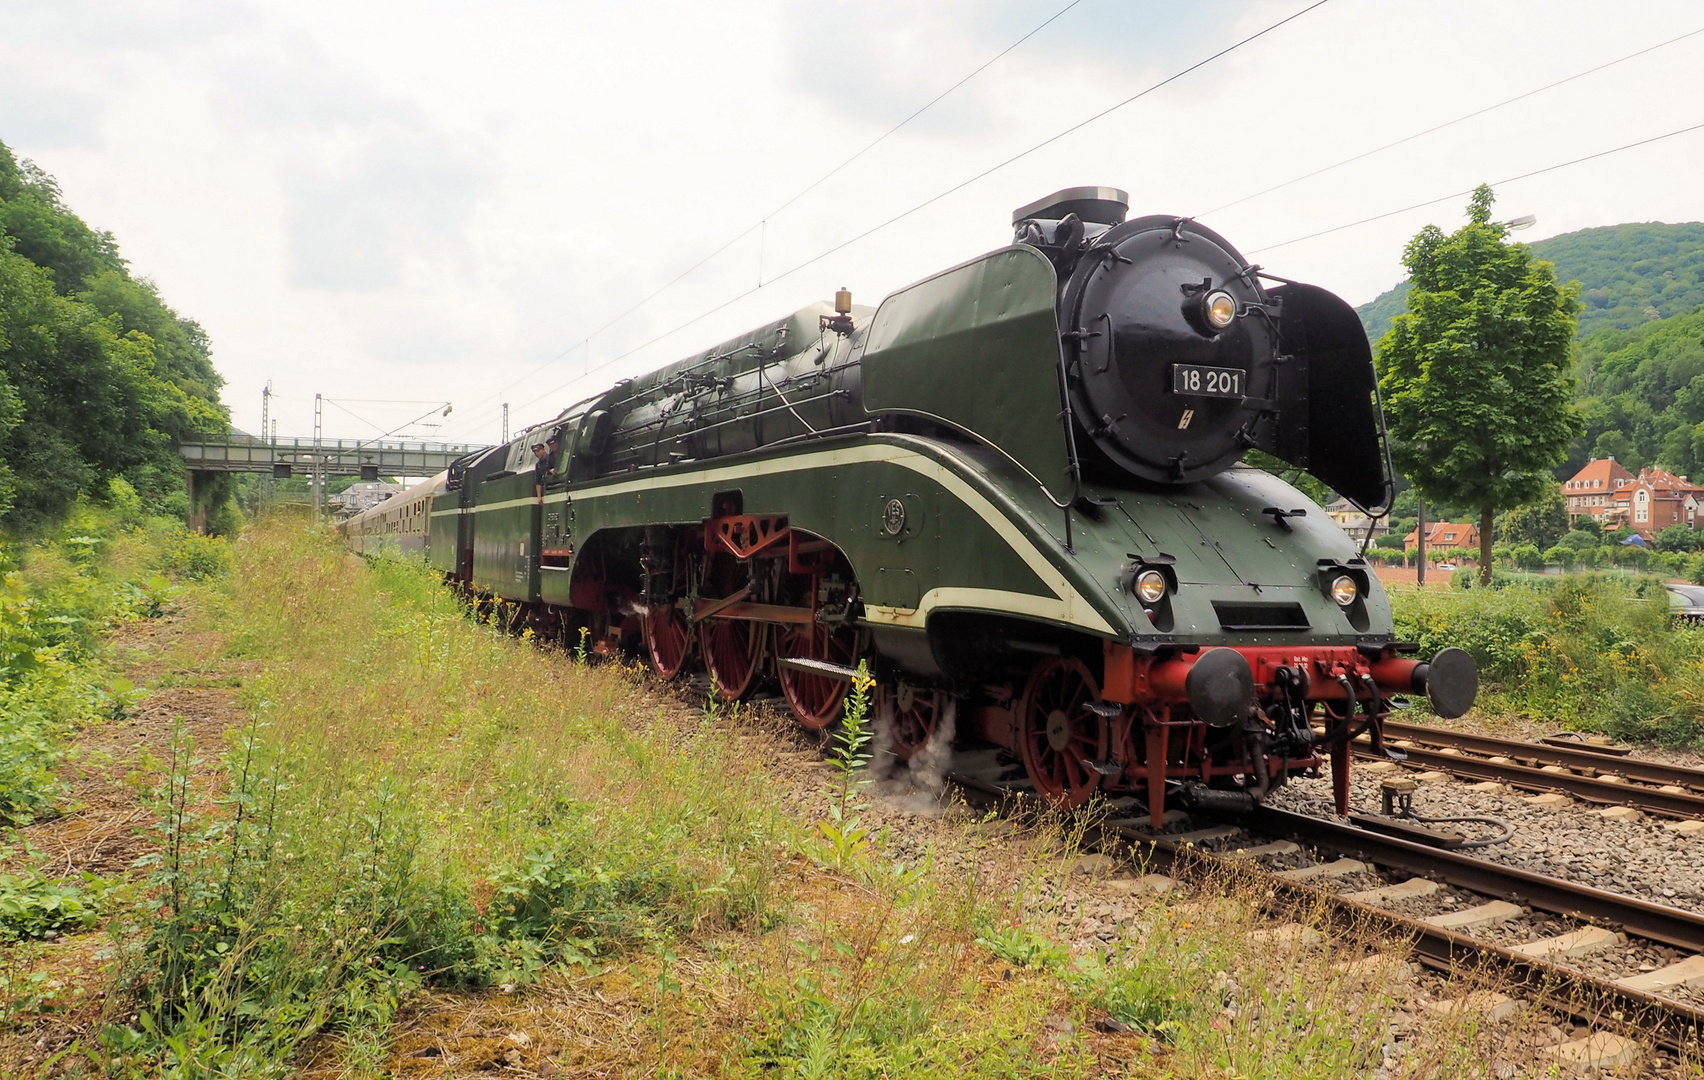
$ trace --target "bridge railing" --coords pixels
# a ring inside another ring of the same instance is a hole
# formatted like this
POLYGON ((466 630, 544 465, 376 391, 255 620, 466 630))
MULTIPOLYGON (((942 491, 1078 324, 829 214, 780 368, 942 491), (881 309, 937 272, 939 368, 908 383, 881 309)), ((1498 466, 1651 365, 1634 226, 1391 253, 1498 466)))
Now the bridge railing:
POLYGON ((178 448, 188 470, 204 472, 279 472, 281 468, 319 466, 327 476, 371 474, 376 469, 381 474, 432 475, 445 469, 458 458, 489 448, 484 444, 413 440, 376 439, 372 440, 286 437, 270 439, 234 434, 226 437, 182 443, 178 448))

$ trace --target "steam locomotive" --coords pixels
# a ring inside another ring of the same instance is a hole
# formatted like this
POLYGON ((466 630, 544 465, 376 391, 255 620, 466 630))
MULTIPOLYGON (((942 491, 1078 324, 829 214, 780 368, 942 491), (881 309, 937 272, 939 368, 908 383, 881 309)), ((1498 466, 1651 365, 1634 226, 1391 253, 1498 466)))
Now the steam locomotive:
POLYGON ((1191 218, 1128 215, 1122 190, 1069 188, 1015 211, 1013 243, 896 291, 871 310, 846 293, 611 388, 345 523, 354 550, 412 549, 512 627, 610 652, 643 651, 659 678, 676 679, 701 664, 726 700, 776 682, 800 725, 821 732, 838 720, 860 659, 875 673, 875 715, 902 760, 948 734, 1006 750, 1041 797, 1070 808, 1103 791, 1136 797, 1159 826, 1168 802, 1232 810, 1251 806, 1290 776, 1332 774, 1339 811, 1347 810, 1351 741, 1366 732, 1379 745, 1383 720, 1404 694, 1426 694, 1438 715, 1461 715, 1478 692, 1473 660, 1455 648, 1424 661, 1394 639, 1388 599, 1351 538, 1296 488, 1240 460, 1255 449, 1307 472, 1365 509, 1387 504, 1391 485, 1370 348, 1355 311, 1327 290, 1270 276, 1191 218), (553 435, 562 447, 538 493, 531 449, 553 435))

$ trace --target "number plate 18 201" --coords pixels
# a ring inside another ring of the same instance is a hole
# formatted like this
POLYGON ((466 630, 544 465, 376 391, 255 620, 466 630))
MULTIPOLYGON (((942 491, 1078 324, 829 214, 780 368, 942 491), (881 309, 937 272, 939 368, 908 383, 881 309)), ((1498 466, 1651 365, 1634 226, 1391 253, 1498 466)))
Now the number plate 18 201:
POLYGON ((1238 398, 1245 396, 1246 370, 1242 369, 1179 364, 1173 364, 1172 369, 1172 392, 1181 395, 1238 398))

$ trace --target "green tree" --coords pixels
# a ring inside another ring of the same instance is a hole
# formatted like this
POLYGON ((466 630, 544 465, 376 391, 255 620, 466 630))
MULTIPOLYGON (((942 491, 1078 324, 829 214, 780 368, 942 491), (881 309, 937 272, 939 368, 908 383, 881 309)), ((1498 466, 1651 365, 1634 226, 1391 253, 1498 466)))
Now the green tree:
POLYGON ((1506 243, 1507 229, 1490 219, 1493 191, 1483 184, 1471 196, 1468 224, 1450 235, 1428 225, 1406 247, 1403 260, 1412 280, 1406 309, 1379 343, 1381 382, 1396 465, 1429 500, 1478 507, 1480 520, 1480 582, 1491 584, 1495 513, 1535 500, 1555 483, 1549 472, 1565 458, 1569 443, 1581 429, 1570 366, 1578 303, 1573 286, 1560 286, 1550 265, 1536 259, 1524 245, 1506 243))
POLYGON ((1552 482, 1535 501, 1511 510, 1504 516, 1502 527, 1503 538, 1512 544, 1529 543, 1546 550, 1555 544, 1570 530, 1566 503, 1559 486, 1552 482))
MULTIPOLYGON (((1634 471, 1641 467, 1640 459, 1633 449, 1631 441, 1622 429, 1611 429, 1603 432, 1593 443, 1589 456, 1594 459, 1612 458, 1634 471)), ((1625 422, 1612 419, 1604 422, 1608 423, 1625 422)))
POLYGON ((1521 570, 1536 570, 1542 567, 1543 556, 1538 547, 1529 543, 1513 545, 1510 552, 1511 559, 1521 570))
POLYGON ((1692 552, 1704 547, 1704 534, 1686 526, 1676 524, 1663 529, 1655 538, 1656 544, 1660 550, 1668 552, 1692 552))
MULTIPOLYGON (((150 282, 131 276, 111 234, 92 229, 65 205, 53 178, 28 161, 20 161, 0 142, 0 524, 30 530, 53 520, 80 494, 104 499, 119 476, 153 513, 184 514, 190 510, 177 443, 228 429, 228 412, 218 399, 222 381, 212 364, 207 337, 200 326, 170 309, 150 282)), ((215 514, 230 498, 231 480, 222 478, 197 490, 197 500, 215 514)))
POLYGON ((168 389, 153 378, 152 342, 142 333, 120 335, 113 324, 86 305, 55 295, 48 272, 0 245, 0 371, 18 406, 13 416, 0 420, 0 462, 6 466, 7 516, 20 525, 33 528, 59 515, 79 493, 105 490, 107 480, 161 449, 171 450, 165 435, 148 427, 149 415, 157 410, 168 389))

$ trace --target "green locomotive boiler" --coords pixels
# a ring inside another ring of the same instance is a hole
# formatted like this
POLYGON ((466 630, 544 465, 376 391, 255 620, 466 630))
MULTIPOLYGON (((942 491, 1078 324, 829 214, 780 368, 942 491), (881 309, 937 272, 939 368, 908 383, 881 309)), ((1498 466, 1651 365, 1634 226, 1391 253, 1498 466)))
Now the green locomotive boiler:
MULTIPOLYGON (((1393 697, 1424 692, 1442 716, 1464 713, 1477 691, 1473 660, 1458 649, 1416 659, 1394 640, 1388 599, 1351 538, 1293 486, 1239 461, 1258 449, 1310 473, 1364 508, 1387 504, 1390 486, 1370 348, 1354 310, 1326 290, 1265 275, 1218 235, 1185 217, 1126 217, 1127 196, 1113 188, 1071 188, 1016 211, 1014 243, 896 291, 873 310, 852 305, 846 293, 594 396, 401 497, 431 502, 424 533, 404 535, 447 578, 541 635, 590 640, 598 651, 642 650, 663 679, 702 665, 729 700, 774 681, 802 725, 819 732, 837 721, 859 659, 875 673, 877 717, 901 759, 948 733, 1009 750, 1040 795, 1069 807, 1101 791, 1135 794, 1158 823, 1168 800, 1229 809, 1250 806, 1287 777, 1331 768, 1340 810, 1346 809, 1351 739, 1369 731, 1376 745, 1393 697), (554 434, 562 446, 539 498, 531 447, 554 434)), ((400 542, 379 507, 347 523, 351 543, 364 550, 400 542)))

